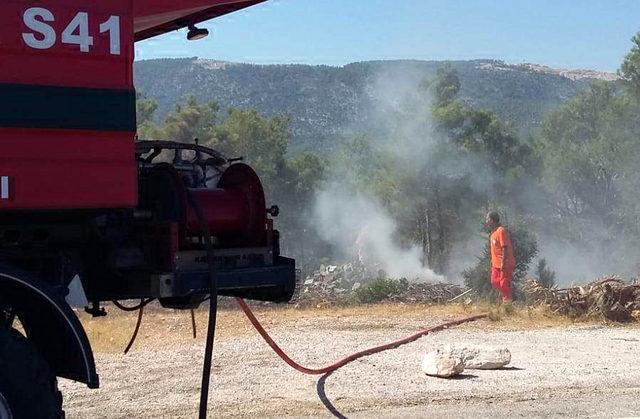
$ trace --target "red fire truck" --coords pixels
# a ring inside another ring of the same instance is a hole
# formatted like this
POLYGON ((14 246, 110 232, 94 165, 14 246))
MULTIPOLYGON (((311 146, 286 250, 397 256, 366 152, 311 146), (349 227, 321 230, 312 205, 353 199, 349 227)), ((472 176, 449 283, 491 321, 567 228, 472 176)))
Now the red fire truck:
POLYGON ((196 40, 207 34, 196 24, 261 2, 255 0, 6 0, 0 3, 0 417, 54 417, 62 415, 61 398, 56 382, 57 376, 79 381, 94 389, 99 385, 92 350, 82 325, 66 300, 72 279, 78 277, 89 304, 85 309, 94 316, 105 315, 104 302, 137 299, 140 308, 155 298, 165 307, 190 310, 210 298, 213 315, 217 294, 278 302, 290 300, 295 287, 295 261, 280 255, 278 233, 272 226, 278 207, 267 207, 261 182, 251 167, 201 145, 164 141, 136 141, 135 93, 132 74, 135 42, 187 27, 187 39, 196 40))

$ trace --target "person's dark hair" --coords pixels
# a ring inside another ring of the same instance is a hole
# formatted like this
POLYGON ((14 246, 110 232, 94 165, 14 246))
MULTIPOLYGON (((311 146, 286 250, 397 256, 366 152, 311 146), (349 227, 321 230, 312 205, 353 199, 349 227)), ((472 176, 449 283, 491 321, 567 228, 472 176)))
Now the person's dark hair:
POLYGON ((487 217, 495 223, 500 223, 500 217, 498 212, 494 211, 490 211, 487 215, 487 217))

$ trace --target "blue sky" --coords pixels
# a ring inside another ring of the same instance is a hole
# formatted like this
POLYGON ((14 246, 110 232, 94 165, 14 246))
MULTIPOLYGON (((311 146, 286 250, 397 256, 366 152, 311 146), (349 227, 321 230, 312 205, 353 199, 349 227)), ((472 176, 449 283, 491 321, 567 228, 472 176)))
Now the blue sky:
POLYGON ((631 46, 630 39, 640 28, 640 0, 333 0, 271 0, 262 4, 202 24, 214 35, 196 42, 186 42, 184 30, 136 44, 136 59, 171 57, 202 57, 229 61, 265 64, 276 63, 295 63, 341 65, 356 61, 380 59, 415 59, 434 60, 488 58, 499 59, 512 63, 529 62, 564 68, 581 68, 608 71, 615 71, 631 46))

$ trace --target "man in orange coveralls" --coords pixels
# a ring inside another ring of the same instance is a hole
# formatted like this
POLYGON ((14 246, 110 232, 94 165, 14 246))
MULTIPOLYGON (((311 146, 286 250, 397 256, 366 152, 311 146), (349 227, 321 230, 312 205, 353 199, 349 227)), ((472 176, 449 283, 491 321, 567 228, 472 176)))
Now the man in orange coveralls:
POLYGON ((502 296, 503 302, 507 302, 512 300, 512 291, 511 286, 515 265, 515 261, 512 243, 508 232, 505 227, 500 224, 500 218, 498 212, 492 211, 487 214, 485 222, 491 232, 490 237, 491 269, 491 284, 502 296))

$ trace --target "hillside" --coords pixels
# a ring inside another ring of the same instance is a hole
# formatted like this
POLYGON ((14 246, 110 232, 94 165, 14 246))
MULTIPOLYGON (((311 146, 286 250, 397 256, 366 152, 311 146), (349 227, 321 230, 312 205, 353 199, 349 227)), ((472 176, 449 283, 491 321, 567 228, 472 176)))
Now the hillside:
MULTIPOLYGON (((255 108, 268 115, 286 114, 292 119, 293 149, 331 147, 339 137, 356 132, 374 131, 382 111, 393 110, 394 103, 401 105, 404 96, 414 94, 421 81, 432 77, 443 62, 431 61, 378 61, 354 63, 341 67, 298 65, 256 65, 193 59, 162 59, 136 62, 135 67, 135 80, 139 92, 156 100, 159 105, 157 117, 162 119, 176 102, 192 94, 202 101, 216 100, 224 110, 230 107, 255 108)), ((447 62, 457 69, 462 85, 461 98, 468 103, 496 111, 524 134, 537 128, 545 113, 583 88, 591 78, 614 79, 614 75, 589 71, 556 70, 533 64, 509 65, 499 61, 485 60, 447 62)))

